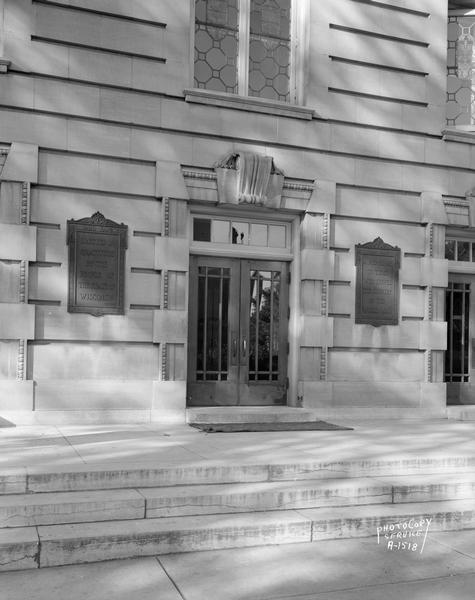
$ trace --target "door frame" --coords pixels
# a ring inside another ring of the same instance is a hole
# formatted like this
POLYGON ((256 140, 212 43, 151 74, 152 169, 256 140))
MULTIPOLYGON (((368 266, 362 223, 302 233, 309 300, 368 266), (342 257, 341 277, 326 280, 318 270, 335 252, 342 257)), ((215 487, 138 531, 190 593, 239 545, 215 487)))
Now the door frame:
POLYGON ((288 261, 289 267, 290 283, 288 287, 290 315, 288 321, 288 338, 289 350, 287 360, 287 375, 288 379, 287 406, 301 406, 301 394, 299 380, 300 334, 301 312, 300 284, 301 276, 301 249, 300 244, 302 211, 298 210, 279 211, 262 209, 258 207, 234 206, 196 205, 191 204, 188 214, 188 235, 190 256, 196 255, 207 256, 226 256, 240 258, 250 258, 258 260, 268 260, 288 261), (259 250, 236 246, 225 247, 210 243, 202 243, 193 241, 193 217, 213 218, 213 216, 235 218, 250 220, 261 219, 266 222, 274 222, 285 223, 289 226, 290 244, 284 252, 274 252, 270 255, 259 250))

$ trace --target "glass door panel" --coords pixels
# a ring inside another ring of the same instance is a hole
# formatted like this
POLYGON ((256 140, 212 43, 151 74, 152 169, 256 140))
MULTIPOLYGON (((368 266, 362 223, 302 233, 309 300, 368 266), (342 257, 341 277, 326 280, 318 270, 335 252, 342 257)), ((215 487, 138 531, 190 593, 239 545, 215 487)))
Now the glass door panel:
POLYGON ((249 367, 248 376, 250 381, 270 381, 278 379, 279 369, 279 334, 280 312, 279 308, 280 292, 280 281, 281 273, 277 271, 265 271, 255 270, 250 273, 249 335, 249 367))
POLYGON ((240 404, 253 405, 262 405, 285 404, 287 398, 286 385, 287 365, 288 307, 287 262, 255 261, 241 260, 241 304, 240 315, 241 358, 239 375, 240 381, 240 404))
POLYGON ((238 310, 239 294, 239 259, 216 259, 208 257, 190 257, 190 284, 188 358, 188 372, 187 397, 189 406, 233 405, 237 403, 239 366, 232 350, 231 331, 238 331, 239 314, 238 310))
POLYGON ((199 266, 198 271, 198 306, 196 368, 196 379, 204 381, 226 381, 228 377, 228 319, 230 274, 231 268, 219 267, 199 266))
POLYGON ((474 329, 474 303, 475 299, 471 293, 471 277, 466 275, 459 275, 451 274, 446 294, 447 348, 445 355, 445 371, 444 380, 447 384, 447 404, 475 403, 475 394, 470 383, 473 367, 470 363, 471 350, 470 345, 471 333, 474 329))

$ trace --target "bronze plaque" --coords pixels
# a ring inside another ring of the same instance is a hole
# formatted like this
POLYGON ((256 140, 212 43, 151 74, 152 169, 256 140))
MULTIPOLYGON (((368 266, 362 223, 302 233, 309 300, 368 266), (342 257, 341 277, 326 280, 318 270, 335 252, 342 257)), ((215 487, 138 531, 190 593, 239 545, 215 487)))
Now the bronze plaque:
POLYGON ((372 242, 356 245, 355 252, 355 261, 357 269, 356 288, 355 322, 359 324, 370 324, 374 326, 389 325, 397 325, 399 320, 399 273, 401 252, 399 248, 385 243, 379 236, 372 242))
POLYGON ((124 314, 124 284, 125 250, 127 246, 127 226, 108 220, 101 213, 97 212, 91 217, 78 220, 67 220, 67 242, 69 246, 69 285, 68 312, 81 313, 87 313, 97 316, 108 314, 124 314))

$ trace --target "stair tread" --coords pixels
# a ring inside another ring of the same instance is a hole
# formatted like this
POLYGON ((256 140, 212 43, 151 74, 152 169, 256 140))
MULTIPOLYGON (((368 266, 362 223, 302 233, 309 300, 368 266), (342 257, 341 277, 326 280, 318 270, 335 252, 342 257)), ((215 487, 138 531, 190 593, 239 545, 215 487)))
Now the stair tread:
POLYGON ((27 506, 70 503, 114 502, 121 501, 143 501, 144 499, 140 492, 132 488, 127 488, 123 489, 103 490, 76 491, 66 492, 46 492, 31 494, 15 494, 0 496, 0 509, 11 506, 27 506))
POLYGON ((344 507, 327 507, 304 509, 296 509, 215 515, 207 515, 124 520, 66 524, 31 526, 0 530, 0 544, 17 543, 28 541, 43 540, 83 538, 120 535, 152 534, 166 531, 231 527, 266 525, 278 523, 286 524, 295 522, 352 519, 356 520, 411 516, 412 517, 428 514, 443 514, 451 512, 462 512, 475 511, 474 500, 453 500, 402 504, 385 504, 344 507))
POLYGON ((331 507, 327 507, 298 509, 298 512, 304 516, 313 520, 328 520, 332 521, 340 519, 371 519, 380 517, 405 516, 413 517, 418 515, 443 513, 465 511, 475 511, 475 504, 473 499, 464 499, 460 500, 450 500, 387 504, 331 507))
POLYGON ((275 493, 282 491, 341 489, 354 489, 359 487, 383 489, 389 487, 387 483, 369 478, 341 478, 343 479, 312 480, 251 482, 247 483, 212 484, 147 488, 138 488, 139 492, 147 498, 193 496, 208 495, 236 494, 275 493))
MULTIPOLYGON (((306 457, 301 460, 287 461, 277 460, 273 462, 268 461, 261 463, 251 459, 225 462, 218 460, 192 461, 188 463, 164 463, 159 466, 146 466, 142 463, 138 464, 131 464, 118 468, 114 465, 96 464, 72 465, 60 470, 50 471, 43 468, 28 468, 28 477, 34 479, 40 477, 58 477, 71 474, 71 475, 92 474, 99 475, 107 473, 116 474, 139 473, 159 473, 172 470, 177 471, 212 469, 227 469, 250 468, 261 469, 289 467, 316 468, 343 466, 363 465, 366 467, 377 466, 400 465, 406 467, 412 465, 424 465, 437 464, 441 466, 447 465, 447 468, 455 468, 454 463, 458 464, 460 468, 470 468, 475 471, 475 452, 473 455, 435 456, 406 457, 375 459, 356 459, 320 460, 310 457, 306 457)), ((21 471, 14 470, 14 474, 22 475, 21 471)))
POLYGON ((310 519, 300 514, 295 510, 287 510, 283 511, 271 511, 247 513, 190 516, 118 521, 109 521, 90 523, 38 526, 38 532, 41 540, 45 541, 57 539, 94 538, 104 536, 134 536, 138 535, 149 536, 168 531, 180 531, 214 529, 229 527, 233 528, 237 527, 256 526, 264 527, 270 525, 310 522, 310 519))
POLYGON ((441 486, 462 484, 475 485, 475 471, 464 473, 448 473, 362 477, 351 477, 320 479, 274 480, 268 481, 238 483, 232 482, 228 483, 190 484, 170 486, 123 488, 117 488, 106 490, 88 490, 44 492, 21 494, 0 495, 0 508, 8 506, 24 504, 28 506, 55 503, 141 500, 145 498, 198 496, 205 495, 276 493, 283 491, 313 490, 374 489, 384 489, 394 487, 413 487, 417 489, 427 486, 441 486))
POLYGON ((455 485, 459 483, 475 484, 475 472, 471 471, 472 472, 458 473, 434 473, 405 475, 383 476, 376 476, 371 479, 393 484, 394 487, 404 487, 409 486, 417 488, 426 486, 449 485, 455 485))
POLYGON ((344 507, 331 507, 308 509, 295 509, 246 513, 173 517, 88 523, 38 526, 38 532, 41 540, 84 538, 106 536, 142 535, 152 535, 160 532, 176 530, 176 531, 212 529, 228 527, 263 526, 278 523, 288 524, 295 522, 318 520, 358 519, 399 516, 411 516, 475 510, 474 500, 456 500, 458 501, 428 502, 405 504, 387 504, 344 507))

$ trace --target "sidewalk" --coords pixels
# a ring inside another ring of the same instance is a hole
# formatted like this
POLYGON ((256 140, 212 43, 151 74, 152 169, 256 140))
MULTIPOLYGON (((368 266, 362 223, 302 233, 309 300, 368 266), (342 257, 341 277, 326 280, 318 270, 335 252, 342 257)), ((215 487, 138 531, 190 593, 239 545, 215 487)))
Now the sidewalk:
POLYGON ((369 538, 202 552, 82 565, 5 573, 0 574, 0 599, 5 600, 282 600, 397 600, 404 598, 412 600, 472 600, 475 586, 475 535, 473 531, 434 533, 429 536, 423 553, 388 551, 373 538, 369 538))

